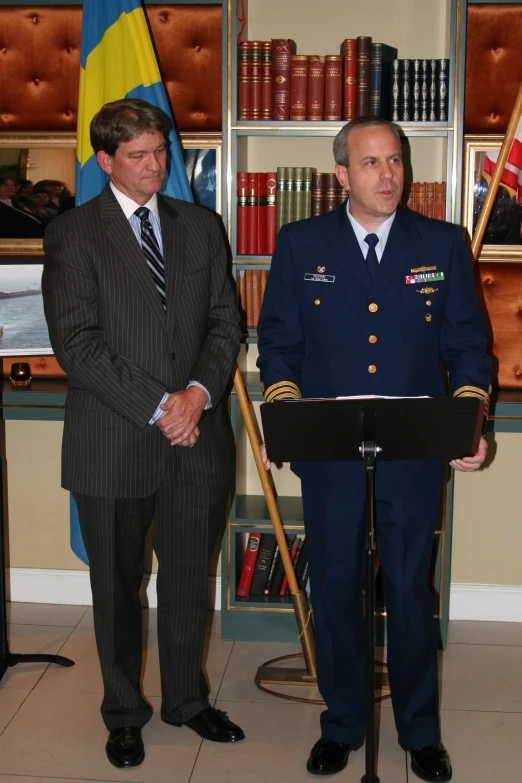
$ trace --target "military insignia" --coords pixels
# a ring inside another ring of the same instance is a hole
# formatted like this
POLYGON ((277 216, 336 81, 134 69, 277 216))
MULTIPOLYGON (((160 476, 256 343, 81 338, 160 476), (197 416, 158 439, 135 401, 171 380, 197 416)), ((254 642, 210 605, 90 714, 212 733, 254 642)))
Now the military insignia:
POLYGON ((317 268, 317 272, 320 273, 324 273, 325 271, 325 266, 318 266, 317 268))
POLYGON ((428 295, 436 292, 440 289, 437 288, 429 287, 424 287, 416 291, 417 293, 422 294, 428 295))
POLYGON ((412 268, 410 271, 412 274, 429 272, 436 271, 438 267, 434 266, 421 266, 423 267, 416 268, 412 268))
POLYGON ((408 275, 405 278, 406 284, 419 284, 429 282, 441 281, 445 279, 443 272, 431 272, 433 273, 428 273, 408 275))

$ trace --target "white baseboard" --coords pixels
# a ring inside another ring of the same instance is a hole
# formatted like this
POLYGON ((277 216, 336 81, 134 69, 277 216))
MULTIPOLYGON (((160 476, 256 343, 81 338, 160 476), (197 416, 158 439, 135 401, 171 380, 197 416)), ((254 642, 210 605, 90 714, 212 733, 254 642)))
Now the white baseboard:
MULTIPOLYGON (((92 605, 92 600, 88 571, 10 568, 7 573, 8 596, 11 601, 19 602, 83 605, 92 605)), ((522 586, 482 584, 452 583, 450 589, 450 620, 464 620, 522 622, 522 586)), ((157 607, 156 590, 156 575, 152 574, 144 580, 142 602, 152 608, 157 607)), ((209 577, 209 608, 221 609, 221 576, 209 577)))
MULTIPOLYGON (((8 601, 18 602, 81 605, 92 605, 92 597, 88 571, 10 568, 6 573, 8 601)), ((147 576, 142 585, 142 604, 151 608, 157 608, 156 585, 156 573, 147 576)), ((221 576, 209 576, 209 608, 221 610, 221 576)))

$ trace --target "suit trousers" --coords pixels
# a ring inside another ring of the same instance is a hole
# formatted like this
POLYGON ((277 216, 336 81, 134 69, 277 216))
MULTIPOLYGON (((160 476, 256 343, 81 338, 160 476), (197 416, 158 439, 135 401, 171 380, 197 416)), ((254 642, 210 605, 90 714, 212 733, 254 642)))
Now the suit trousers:
POLYGON ((209 690, 202 666, 205 622, 207 602, 209 561, 220 530, 224 526, 229 484, 210 488, 178 483, 171 467, 154 495, 142 498, 99 498, 75 494, 82 534, 89 559, 95 633, 104 686, 101 714, 108 730, 126 726, 144 726, 152 716, 152 708, 143 697, 140 684, 142 661, 142 622, 139 592, 143 577, 145 538, 152 519, 154 523, 152 544, 158 560, 157 589, 157 618, 162 700, 161 713, 166 720, 185 722, 209 706, 208 697, 209 690))
MULTIPOLYGON (((407 748, 414 749, 437 743, 440 739, 436 642, 433 617, 433 595, 428 586, 428 576, 435 531, 438 519, 444 467, 443 463, 415 462, 401 463, 383 462, 376 465, 375 485, 377 549, 382 569, 387 613, 387 660, 395 722, 400 739, 407 748)), ((364 617, 362 595, 365 543, 365 486, 364 465, 356 463, 310 463, 301 470, 305 528, 308 541, 309 570, 316 642, 318 685, 327 707, 321 716, 322 736, 333 741, 355 743, 365 734, 364 617)))

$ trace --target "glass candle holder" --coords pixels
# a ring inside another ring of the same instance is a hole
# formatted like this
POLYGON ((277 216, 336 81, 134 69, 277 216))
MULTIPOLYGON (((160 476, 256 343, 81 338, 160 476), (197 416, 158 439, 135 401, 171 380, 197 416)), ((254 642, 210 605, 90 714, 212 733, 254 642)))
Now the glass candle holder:
POLYGON ((12 386, 24 388, 30 384, 32 379, 30 364, 25 362, 16 362, 11 365, 11 370, 10 379, 12 386))

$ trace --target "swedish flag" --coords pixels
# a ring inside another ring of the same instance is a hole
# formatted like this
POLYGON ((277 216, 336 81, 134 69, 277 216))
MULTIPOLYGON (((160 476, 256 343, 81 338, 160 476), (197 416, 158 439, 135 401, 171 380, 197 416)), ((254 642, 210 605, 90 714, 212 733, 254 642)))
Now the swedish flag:
MULTIPOLYGON (((80 61, 80 86, 78 111, 76 203, 82 204, 100 193, 106 182, 106 176, 98 166, 89 138, 89 126, 93 117, 105 103, 124 98, 139 98, 161 109, 171 118, 170 111, 144 14, 140 0, 84 0, 80 61)), ((193 200, 176 134, 172 129, 169 138, 170 143, 168 172, 161 193, 189 201, 193 200)))

